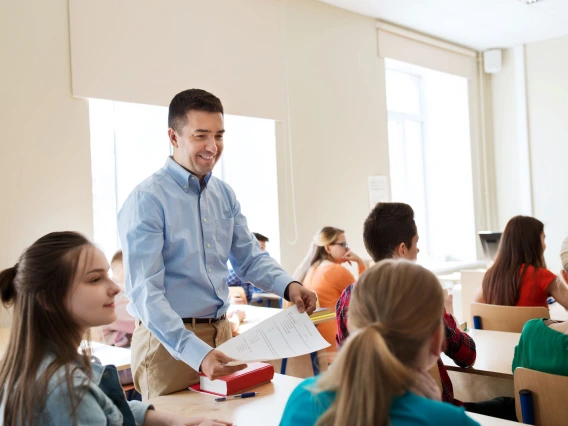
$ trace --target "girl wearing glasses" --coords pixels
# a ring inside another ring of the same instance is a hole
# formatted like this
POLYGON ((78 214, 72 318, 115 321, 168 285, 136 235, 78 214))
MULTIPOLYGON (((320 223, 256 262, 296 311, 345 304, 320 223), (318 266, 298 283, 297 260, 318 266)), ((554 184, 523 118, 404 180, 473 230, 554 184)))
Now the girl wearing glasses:
MULTIPOLYGON (((308 253, 294 274, 294 278, 300 282, 307 288, 317 293, 319 306, 334 311, 337 302, 343 290, 348 286, 356 281, 353 275, 345 268, 341 264, 345 262, 354 262, 358 264, 359 275, 365 270, 365 266, 361 258, 349 249, 346 240, 344 231, 334 227, 326 226, 317 232, 314 237, 308 253)), ((327 348, 328 362, 332 361, 337 351, 335 340, 337 332, 337 324, 333 320, 317 325, 319 332, 331 346, 327 348)))

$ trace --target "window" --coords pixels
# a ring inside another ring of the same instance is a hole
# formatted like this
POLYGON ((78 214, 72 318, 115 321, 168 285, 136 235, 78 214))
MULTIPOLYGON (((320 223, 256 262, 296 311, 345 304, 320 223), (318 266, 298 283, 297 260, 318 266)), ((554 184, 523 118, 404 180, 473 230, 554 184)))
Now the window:
MULTIPOLYGON (((117 213, 134 187, 163 166, 172 149, 167 136, 167 121, 168 109, 164 107, 91 99, 89 103, 90 116, 93 189, 94 241, 109 259, 120 246, 117 229, 117 213)), ((268 249, 272 257, 280 261, 278 195, 276 161, 275 122, 271 120, 225 115, 224 151, 213 172, 215 176, 225 181, 234 189, 251 231, 261 233, 270 239, 268 249)))
POLYGON ((471 150, 469 121, 468 82, 465 78, 408 64, 386 58, 386 75, 389 153, 392 200, 409 203, 414 208, 420 239, 419 246, 420 250, 419 261, 433 268, 448 262, 474 262, 476 258, 476 238, 474 216, 471 150))

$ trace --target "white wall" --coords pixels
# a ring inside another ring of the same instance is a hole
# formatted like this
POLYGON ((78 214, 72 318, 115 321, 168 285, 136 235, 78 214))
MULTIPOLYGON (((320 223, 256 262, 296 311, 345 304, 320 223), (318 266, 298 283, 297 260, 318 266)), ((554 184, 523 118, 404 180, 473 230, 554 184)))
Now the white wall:
POLYGON ((527 90, 532 183, 534 215, 544 222, 548 248, 546 254, 547 266, 557 272, 560 268, 559 252, 562 240, 568 235, 568 189, 564 186, 568 161, 568 54, 568 36, 560 38, 526 45, 527 90))
POLYGON ((67 0, 61 0, 26 2, 0 2, 0 50, 2 54, 2 70, 0 86, 0 197, 2 207, 0 211, 0 268, 12 266, 25 248, 42 235, 55 230, 76 230, 92 237, 92 207, 88 109, 87 101, 71 98, 71 87, 67 0))
MULTIPOLYGON (((383 63, 377 56, 375 20, 326 5, 314 0, 285 0, 287 53, 298 231, 299 238, 295 245, 285 242, 294 237, 285 194, 285 123, 277 124, 277 141, 279 196, 283 265, 292 272, 303 256, 315 231, 323 225, 333 225, 344 228, 355 251, 367 258, 362 241, 362 224, 368 212, 367 175, 388 174, 388 153, 383 63)), ((33 7, 20 3, 2 2, 0 27, 5 64, 0 102, 2 141, 0 167, 2 185, 0 195, 8 207, 0 210, 0 238, 6 249, 0 253, 0 266, 11 266, 25 247, 46 232, 64 229, 75 229, 92 236, 92 198, 89 141, 89 119, 87 101, 73 98, 71 92, 69 25, 67 0, 55 0, 51 2, 33 2, 33 7)), ((271 23, 281 27, 283 21, 271 23)), ((171 43, 170 39, 155 42, 171 43)), ((138 53, 139 46, 131 46, 138 53)))
POLYGON ((369 210, 367 175, 388 175, 387 117, 383 61, 377 55, 375 20, 332 7, 316 1, 288 0, 286 5, 288 72, 289 80, 295 190, 298 222, 298 242, 290 245, 286 239, 293 239, 290 203, 286 203, 284 183, 284 150, 282 136, 278 140, 282 261, 285 268, 292 273, 307 251, 311 240, 318 228, 327 225, 339 227, 347 232, 347 240, 355 252, 368 259, 362 240, 362 227, 369 210))
POLYGON ((530 214, 544 222, 548 248, 545 254, 548 267, 554 271, 560 268, 559 253, 561 241, 568 233, 568 192, 563 186, 568 155, 568 88, 568 57, 564 54, 568 49, 568 36, 556 39, 524 45, 524 58, 512 49, 504 50, 502 71, 492 76, 494 145, 497 201, 499 224, 502 230, 511 217, 518 214, 530 214), (528 114, 528 147, 523 144, 523 137, 527 136, 522 121, 523 97, 517 86, 522 79, 526 78, 526 110, 528 114), (529 181, 523 183, 523 177, 529 181), (530 198, 527 205, 527 193, 530 198), (523 64, 525 68, 523 77, 523 64))

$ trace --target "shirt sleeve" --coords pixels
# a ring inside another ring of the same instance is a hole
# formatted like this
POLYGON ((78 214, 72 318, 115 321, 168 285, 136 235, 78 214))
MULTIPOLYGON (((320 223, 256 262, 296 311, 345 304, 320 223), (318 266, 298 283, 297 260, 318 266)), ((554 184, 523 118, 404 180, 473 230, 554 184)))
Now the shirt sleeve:
POLYGON ((350 285, 343 291, 336 305, 336 319, 338 331, 336 337, 336 344, 339 350, 349 335, 347 327, 347 321, 348 309, 350 300, 351 292, 353 288, 353 285, 350 285))
POLYGON ((549 270, 545 268, 538 268, 536 273, 537 275, 537 281, 539 288, 541 288, 543 292, 548 293, 548 288, 551 283, 556 280, 557 276, 552 272, 549 270))
POLYGON ((181 318, 172 308, 165 296, 165 269, 162 251, 164 243, 164 215, 162 207, 152 194, 136 190, 127 199, 118 216, 118 225, 123 254, 125 270, 125 285, 131 302, 129 309, 133 315, 139 318, 142 322, 176 360, 182 360, 195 370, 199 371, 202 360, 213 349, 192 332, 186 329, 181 318))
POLYGON ((243 283, 234 271, 234 270, 230 269, 229 274, 227 277, 227 285, 230 286, 242 286, 243 283))
POLYGON ((136 426, 143 426, 146 414, 149 409, 154 409, 153 405, 139 401, 127 401, 135 420, 136 426))
POLYGON ((454 360, 457 365, 464 368, 474 364, 476 357, 476 346, 474 341, 470 336, 459 329, 454 318, 444 310, 444 322, 446 338, 446 348, 444 351, 447 356, 454 360))
POLYGON ((241 212, 240 204, 235 197, 233 210, 234 218, 234 225, 231 249, 229 258, 236 274, 240 277, 242 281, 248 281, 265 291, 272 292, 282 297, 287 287, 294 279, 286 273, 278 263, 272 257, 268 256, 261 250, 258 242, 252 233, 249 231, 246 218, 241 212))

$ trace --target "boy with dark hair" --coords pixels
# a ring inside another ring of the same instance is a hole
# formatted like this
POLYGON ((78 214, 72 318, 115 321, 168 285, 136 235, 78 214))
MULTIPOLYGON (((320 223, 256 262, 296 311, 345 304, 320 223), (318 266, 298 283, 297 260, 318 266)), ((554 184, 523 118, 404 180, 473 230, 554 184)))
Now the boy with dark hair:
MULTIPOLYGON (((415 261, 419 250, 417 246, 418 238, 417 228, 414 219, 414 211, 410 206, 404 203, 378 203, 366 219, 364 226, 364 243, 374 262, 378 262, 384 259, 398 258, 415 261)), ((475 343, 471 337, 459 329, 455 320, 452 315, 444 311, 444 322, 446 338, 446 348, 444 352, 461 367, 469 367, 475 362, 476 354, 475 343)), ((349 335, 347 326, 348 316, 348 308, 354 284, 344 290, 336 306, 336 315, 338 326, 338 332, 336 339, 338 349, 349 335)), ((438 360, 438 367, 442 383, 442 400, 457 405, 464 405, 461 401, 454 399, 452 384, 446 369, 441 360, 438 360)))

